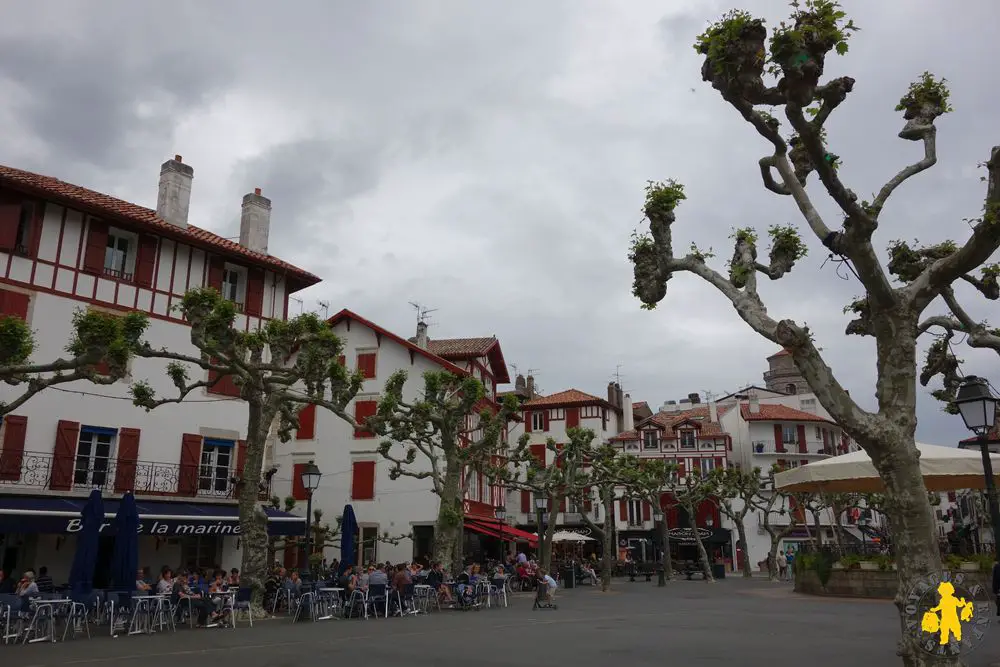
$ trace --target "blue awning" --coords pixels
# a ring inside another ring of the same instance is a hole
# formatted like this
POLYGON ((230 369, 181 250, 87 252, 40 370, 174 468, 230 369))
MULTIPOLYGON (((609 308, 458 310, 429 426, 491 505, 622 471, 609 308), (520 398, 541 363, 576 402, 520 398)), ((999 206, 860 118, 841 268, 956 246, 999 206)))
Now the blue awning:
MULTIPOLYGON (((140 519, 139 534, 168 537, 208 535, 225 535, 236 536, 240 535, 238 509, 235 505, 181 502, 136 500, 140 519)), ((0 533, 38 533, 55 534, 76 533, 80 528, 81 512, 87 498, 8 496, 0 495, 0 533)), ((304 534, 305 518, 271 508, 264 508, 268 518, 268 533, 277 536, 304 534)), ((114 519, 119 505, 119 499, 104 499, 106 522, 101 531, 101 535, 112 535, 116 532, 114 519)))

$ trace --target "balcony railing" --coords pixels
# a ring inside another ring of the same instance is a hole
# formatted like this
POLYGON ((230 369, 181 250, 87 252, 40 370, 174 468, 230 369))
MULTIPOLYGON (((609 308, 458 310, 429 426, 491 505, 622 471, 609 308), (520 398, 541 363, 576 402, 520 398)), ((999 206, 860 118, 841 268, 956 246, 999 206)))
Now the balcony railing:
POLYGON ((754 454, 774 455, 775 454, 789 454, 799 456, 831 456, 835 455, 835 448, 830 446, 824 449, 823 444, 806 443, 807 451, 803 452, 799 451, 799 444, 786 442, 779 446, 774 440, 758 440, 751 443, 751 449, 754 454))
MULTIPOLYGON (((29 491, 47 490, 84 495, 96 487, 107 493, 120 494, 130 491, 139 496, 164 496, 168 497, 234 499, 238 498, 242 482, 230 468, 206 465, 184 465, 169 463, 141 461, 121 461, 96 457, 63 457, 48 453, 26 452, 0 452, 0 491, 29 491)), ((260 500, 270 499, 271 475, 265 475, 258 485, 260 500)))

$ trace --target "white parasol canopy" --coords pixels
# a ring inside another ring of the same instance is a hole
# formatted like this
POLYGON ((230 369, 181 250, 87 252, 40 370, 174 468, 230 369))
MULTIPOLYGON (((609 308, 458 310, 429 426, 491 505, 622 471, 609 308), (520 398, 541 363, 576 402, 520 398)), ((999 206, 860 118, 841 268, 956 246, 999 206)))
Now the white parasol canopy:
POLYGON ((552 542, 578 542, 595 541, 594 538, 570 531, 560 531, 553 533, 552 542))
MULTIPOLYGON (((862 450, 807 464, 775 475, 775 487, 786 492, 884 492, 884 486, 868 454, 862 450)), ((981 489, 986 484, 980 451, 916 443, 920 456, 919 463, 927 489, 931 491, 947 491, 959 489, 981 489)), ((991 458, 995 475, 1000 469, 1000 456, 994 454, 991 458)))

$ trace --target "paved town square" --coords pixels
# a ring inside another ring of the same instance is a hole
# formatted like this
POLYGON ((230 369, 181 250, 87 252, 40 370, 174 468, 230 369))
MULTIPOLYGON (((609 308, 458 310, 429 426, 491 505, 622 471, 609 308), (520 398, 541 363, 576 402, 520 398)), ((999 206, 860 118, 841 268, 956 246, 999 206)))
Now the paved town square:
MULTIPOLYGON (((509 608, 466 612, 446 611, 406 618, 291 623, 286 617, 256 623, 252 631, 243 624, 236 630, 188 631, 147 636, 110 638, 5 648, 5 661, 25 667, 52 667, 70 665, 141 665, 145 667, 207 666, 276 667, 348 660, 352 667, 478 665, 554 666, 559 665, 736 665, 750 667, 779 665, 789 653, 807 657, 810 667, 876 666, 896 664, 892 642, 898 631, 890 602, 807 597, 793 593, 789 584, 755 580, 729 579, 709 585, 698 581, 671 581, 665 590, 644 582, 615 581, 614 591, 604 594, 589 587, 561 592, 558 611, 531 611, 532 595, 515 595, 509 608)), ((969 667, 986 667, 1000 660, 1000 639, 995 632, 968 659, 969 667)))

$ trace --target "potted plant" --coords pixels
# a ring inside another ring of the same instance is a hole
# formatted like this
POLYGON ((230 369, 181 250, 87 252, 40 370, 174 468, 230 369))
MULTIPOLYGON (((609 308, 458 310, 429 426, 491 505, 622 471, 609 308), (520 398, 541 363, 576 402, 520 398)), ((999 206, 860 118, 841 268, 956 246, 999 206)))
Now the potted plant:
POLYGON ((957 571, 961 569, 963 563, 963 559, 959 556, 954 554, 949 554, 944 560, 944 565, 948 570, 953 571, 957 571))
POLYGON ((895 562, 890 556, 882 554, 875 557, 874 562, 880 571, 887 571, 895 569, 895 562))
POLYGON ((846 554, 841 557, 839 562, 843 565, 844 569, 850 570, 853 569, 858 569, 861 561, 860 557, 855 554, 846 554))
POLYGON ((834 562, 831 567, 832 570, 841 571, 845 569, 845 566, 842 559, 841 559, 834 562))
POLYGON ((881 569, 878 561, 877 560, 878 556, 873 559, 866 559, 860 561, 860 569, 864 571, 876 571, 881 569))
POLYGON ((992 555, 988 554, 979 554, 976 558, 980 571, 988 573, 992 572, 995 561, 992 555))
POLYGON ((960 564, 959 570, 967 572, 977 572, 981 570, 981 564, 978 560, 978 557, 974 560, 963 560, 960 564))
POLYGON ((764 447, 763 443, 756 443, 755 445, 755 449, 756 453, 763 453, 764 449, 764 447))

